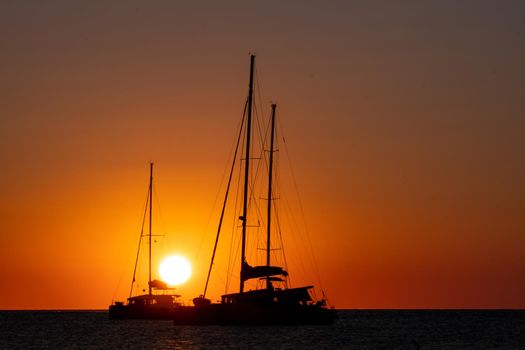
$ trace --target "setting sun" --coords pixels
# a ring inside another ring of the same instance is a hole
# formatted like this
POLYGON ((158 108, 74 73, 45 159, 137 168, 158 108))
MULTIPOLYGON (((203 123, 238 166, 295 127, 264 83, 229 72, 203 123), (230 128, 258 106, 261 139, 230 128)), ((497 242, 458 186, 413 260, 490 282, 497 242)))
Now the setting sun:
POLYGON ((161 277, 163 281, 170 285, 178 285, 183 283, 187 281, 191 275, 192 270, 191 265, 187 259, 181 256, 169 256, 162 261, 159 267, 159 272, 161 277))

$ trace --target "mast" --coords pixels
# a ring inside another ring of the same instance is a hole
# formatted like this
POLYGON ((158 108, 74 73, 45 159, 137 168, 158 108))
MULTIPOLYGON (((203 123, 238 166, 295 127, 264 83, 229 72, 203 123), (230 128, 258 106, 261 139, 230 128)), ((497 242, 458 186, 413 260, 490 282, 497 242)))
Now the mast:
POLYGON ((152 295, 151 276, 151 267, 152 245, 152 206, 153 174, 153 162, 150 162, 150 174, 149 195, 149 275, 148 279, 149 295, 152 295))
POLYGON ((240 293, 243 293, 244 287, 244 281, 242 273, 246 258, 245 257, 246 234, 247 218, 249 174, 250 147, 251 125, 253 90, 253 76, 255 59, 255 55, 250 55, 250 74, 249 83, 248 106, 247 120, 246 137, 246 147, 245 164, 244 185, 243 208, 243 213, 240 219, 242 220, 242 233, 241 256, 241 268, 240 289, 240 293))
MULTIPOLYGON (((270 243, 271 235, 271 219, 272 197, 272 189, 273 167, 274 139, 275 127, 275 116, 276 104, 272 104, 271 125, 271 138, 270 143, 269 166, 269 176, 268 195, 267 218, 267 238, 266 261, 266 265, 270 268, 270 255, 271 247, 270 243)), ((269 274, 266 279, 266 284, 268 290, 272 287, 269 274)))

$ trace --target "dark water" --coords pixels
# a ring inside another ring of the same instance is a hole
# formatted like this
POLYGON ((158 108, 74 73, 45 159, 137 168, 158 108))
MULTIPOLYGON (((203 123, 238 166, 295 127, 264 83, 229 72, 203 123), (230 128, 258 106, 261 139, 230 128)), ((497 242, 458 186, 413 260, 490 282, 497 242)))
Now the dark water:
POLYGON ((130 348, 145 349, 525 349, 525 311, 380 311, 348 310, 340 312, 340 317, 334 326, 241 327, 225 326, 175 326, 169 321, 109 320, 105 311, 82 312, 16 311, 0 311, 0 349, 54 348, 81 349, 126 349, 130 348))

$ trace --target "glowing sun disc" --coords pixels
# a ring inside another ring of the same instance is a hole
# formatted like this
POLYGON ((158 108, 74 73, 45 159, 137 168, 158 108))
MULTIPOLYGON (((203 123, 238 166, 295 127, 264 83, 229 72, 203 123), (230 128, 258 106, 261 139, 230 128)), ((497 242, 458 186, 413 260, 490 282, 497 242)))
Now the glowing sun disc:
POLYGON ((159 272, 161 277, 163 281, 170 285, 178 285, 183 283, 187 281, 191 275, 191 265, 187 259, 183 257, 179 256, 171 256, 164 259, 161 263, 159 267, 159 272))

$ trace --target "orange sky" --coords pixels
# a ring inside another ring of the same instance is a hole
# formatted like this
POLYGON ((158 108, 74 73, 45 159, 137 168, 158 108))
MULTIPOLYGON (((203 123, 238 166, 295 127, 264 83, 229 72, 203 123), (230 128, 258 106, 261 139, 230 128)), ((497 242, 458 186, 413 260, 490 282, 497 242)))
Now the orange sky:
MULTIPOLYGON (((126 297, 147 186, 149 160, 156 161, 156 187, 164 221, 163 227, 174 250, 192 260, 195 276, 179 290, 188 300, 201 293, 218 214, 214 203, 246 94, 249 52, 255 50, 263 105, 276 100, 295 171, 324 288, 332 304, 341 308, 525 308, 525 184, 525 103, 525 45, 525 7, 521 1, 461 3, 454 1, 431 1, 415 4, 322 2, 246 3, 175 5, 169 2, 109 1, 103 3, 58 1, 51 4, 7 2, 0 3, 1 52, 0 87, 0 309, 106 308, 113 298, 126 297)), ((213 298, 223 291, 218 280, 212 283, 213 298)), ((309 283, 309 276, 297 272, 295 281, 309 283)))

